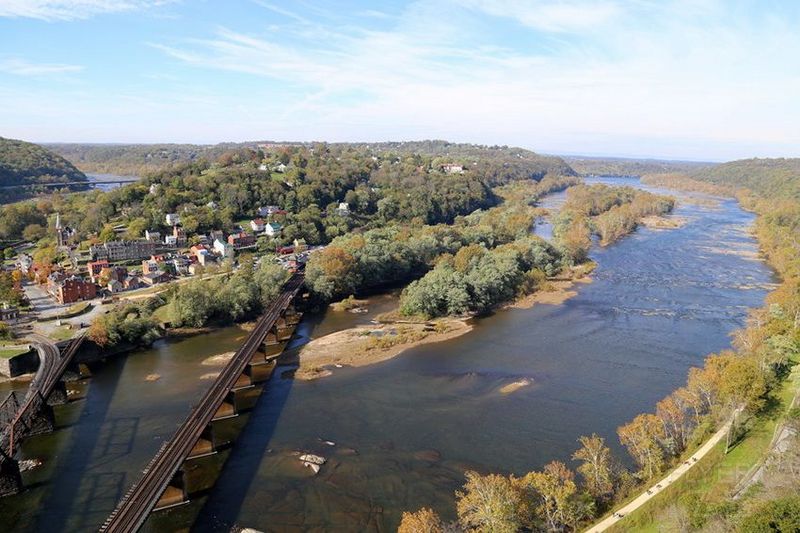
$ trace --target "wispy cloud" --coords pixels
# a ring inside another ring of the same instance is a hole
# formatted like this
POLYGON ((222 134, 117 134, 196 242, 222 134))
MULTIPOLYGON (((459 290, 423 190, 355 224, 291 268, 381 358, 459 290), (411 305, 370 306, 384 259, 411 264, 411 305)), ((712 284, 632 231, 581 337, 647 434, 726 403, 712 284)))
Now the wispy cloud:
POLYGON ((600 0, 459 0, 460 4, 465 7, 480 11, 491 16, 511 18, 526 26, 539 30, 554 32, 583 31, 602 28, 622 14, 623 10, 616 1, 600 0))
POLYGON ((175 2, 177 0, 0 0, 0 17, 23 18, 31 18, 49 21, 64 21, 88 18, 99 14, 146 9, 161 6, 175 2))
POLYGON ((0 72, 10 74, 21 76, 41 76, 79 72, 85 68, 79 65, 48 63, 32 63, 23 59, 15 58, 0 60, 0 72))
POLYGON ((621 2, 608 1, 443 0, 408 4, 393 29, 378 31, 358 27, 330 28, 316 36, 302 30, 314 23, 282 12, 300 26, 283 25, 283 34, 301 36, 300 41, 221 28, 211 37, 153 45, 171 57, 201 67, 248 73, 298 88, 295 99, 284 106, 293 116, 306 118, 320 132, 339 132, 339 137, 371 136, 375 131, 418 132, 409 136, 464 138, 481 132, 485 140, 555 147, 576 138, 632 140, 640 136, 643 142, 666 143, 665 139, 680 138, 695 144, 702 138, 722 143, 746 143, 751 139, 800 140, 800 133, 784 115, 764 111, 783 104, 797 114, 797 106, 789 102, 800 79, 780 65, 791 60, 787 51, 800 49, 800 36, 777 17, 755 21, 732 16, 720 1, 706 0, 687 13, 686 0, 621 2), (487 16, 516 22, 548 46, 532 49, 476 32, 487 16), (774 80, 771 84, 752 77, 753 70, 762 70, 774 80), (561 37, 571 32, 582 35, 576 40, 561 37))

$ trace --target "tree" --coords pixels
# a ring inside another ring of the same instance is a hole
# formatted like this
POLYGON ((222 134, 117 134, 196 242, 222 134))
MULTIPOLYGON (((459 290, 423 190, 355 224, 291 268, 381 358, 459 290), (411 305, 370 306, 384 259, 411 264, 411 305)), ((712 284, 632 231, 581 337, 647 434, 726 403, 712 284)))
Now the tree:
POLYGON ((42 225, 38 224, 28 224, 24 229, 22 233, 23 238, 27 241, 37 241, 42 238, 46 235, 46 230, 42 225))
POLYGON ((635 419, 617 430, 621 442, 627 449, 629 453, 640 467, 639 477, 646 480, 650 479, 660 471, 664 462, 663 451, 660 443, 665 437, 663 426, 659 418, 651 414, 640 414, 635 419))
POLYGON ((522 502, 519 491, 515 490, 508 478, 495 474, 483 476, 473 471, 469 471, 465 473, 467 480, 462 491, 456 491, 457 509, 460 524, 468 531, 501 533, 515 533, 522 525, 520 511, 522 502))
POLYGON ((144 218, 140 217, 132 220, 128 223, 126 233, 126 237, 129 239, 136 239, 141 238, 144 233, 148 228, 148 221, 144 218))
POLYGON ((684 396, 678 390, 671 394, 657 403, 656 410, 656 416, 661 420, 666 438, 667 448, 671 455, 676 456, 685 449, 688 437, 688 432, 686 406, 683 400, 684 396))
POLYGON ((611 452, 605 444, 604 439, 593 433, 590 437, 582 436, 578 439, 582 446, 573 454, 572 459, 583 462, 577 469, 583 478, 586 489, 595 499, 600 500, 605 499, 613 493, 613 477, 611 452))
POLYGON ((742 533, 758 533, 795 532, 800 530, 800 496, 789 496, 761 504, 752 512, 743 518, 738 525, 737 530, 742 533))
POLYGON ((103 242, 107 242, 115 240, 116 236, 114 229, 110 224, 106 224, 100 232, 98 236, 98 239, 103 242))
POLYGON ((398 533, 444 533, 444 526, 438 514, 429 508, 423 508, 415 512, 404 512, 402 516, 401 522, 398 528, 398 533))
POLYGON ((574 512, 580 508, 572 503, 577 493, 577 487, 574 481, 574 474, 562 462, 554 461, 547 464, 541 472, 530 472, 516 482, 527 494, 527 499, 533 503, 535 512, 546 524, 548 530, 554 532, 563 531, 568 524, 577 521, 574 512))

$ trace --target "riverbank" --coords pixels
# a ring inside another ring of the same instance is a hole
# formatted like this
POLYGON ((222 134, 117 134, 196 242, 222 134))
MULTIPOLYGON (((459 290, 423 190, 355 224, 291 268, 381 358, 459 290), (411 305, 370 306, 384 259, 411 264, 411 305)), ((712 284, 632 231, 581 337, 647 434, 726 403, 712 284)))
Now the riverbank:
POLYGON ((295 362, 299 365, 294 377, 308 381, 333 374, 332 368, 344 366, 358 367, 373 364, 393 358, 409 348, 451 339, 465 334, 473 329, 470 319, 460 318, 443 318, 425 322, 396 322, 374 325, 358 326, 329 334, 313 340, 294 352, 287 352, 289 362, 295 362))
POLYGON ((528 295, 523 296, 503 306, 502 309, 532 309, 536 304, 559 305, 577 295, 576 284, 588 284, 592 282, 591 275, 597 265, 592 260, 572 268, 560 276, 546 281, 542 288, 528 295))

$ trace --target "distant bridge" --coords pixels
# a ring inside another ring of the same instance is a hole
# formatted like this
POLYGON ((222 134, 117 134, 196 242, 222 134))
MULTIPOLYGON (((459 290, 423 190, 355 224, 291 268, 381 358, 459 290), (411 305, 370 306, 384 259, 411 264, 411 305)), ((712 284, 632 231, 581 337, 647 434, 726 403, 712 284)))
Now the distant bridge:
POLYGON ((278 346, 281 341, 289 340, 301 315, 293 311, 292 302, 303 284, 304 274, 295 273, 286 283, 281 294, 265 311, 250 334, 172 438, 161 447, 154 458, 142 472, 142 477, 133 485, 101 528, 102 532, 135 532, 140 528, 152 511, 166 508, 188 502, 189 493, 184 476, 183 466, 186 461, 212 454, 216 450, 212 422, 237 415, 236 390, 252 387, 254 383, 268 379, 275 366, 278 353, 271 355, 270 347, 278 346))
POLYGON ((0 421, 2 425, 0 432, 0 497, 18 493, 22 488, 22 484, 18 462, 14 459, 15 452, 24 438, 53 431, 54 425, 53 405, 66 403, 67 399, 66 387, 61 379, 84 340, 85 336, 81 334, 70 342, 62 352, 57 346, 45 338, 34 344, 39 356, 39 367, 22 402, 14 391, 0 405, 0 421))
POLYGON ((82 181, 56 182, 20 184, 6 185, 0 185, 0 189, 15 189, 38 188, 53 188, 72 187, 83 186, 93 188, 105 185, 111 185, 115 184, 122 185, 139 181, 139 177, 120 177, 111 179, 102 179, 82 181))

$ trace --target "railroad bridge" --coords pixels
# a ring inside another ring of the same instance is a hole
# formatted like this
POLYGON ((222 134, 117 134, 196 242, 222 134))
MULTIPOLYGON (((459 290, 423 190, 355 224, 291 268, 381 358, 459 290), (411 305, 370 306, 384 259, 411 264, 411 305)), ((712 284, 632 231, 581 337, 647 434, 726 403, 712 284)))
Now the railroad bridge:
POLYGON ((25 396, 15 392, 10 393, 0 406, 0 497, 15 494, 23 489, 18 460, 13 458, 22 441, 28 437, 53 431, 55 426, 52 406, 67 403, 66 387, 62 378, 65 372, 72 362, 85 337, 82 334, 70 341, 62 351, 56 345, 44 338, 34 344, 39 356, 39 366, 25 396))
POLYGON ((168 508, 188 502, 191 490, 187 485, 185 474, 186 463, 217 452, 219 445, 214 436, 214 422, 239 415, 237 392, 268 380, 276 365, 276 361, 300 320, 301 314, 295 310, 293 302, 304 281, 303 272, 294 274, 285 284, 281 293, 266 309, 246 339, 171 439, 165 442, 144 470, 139 480, 132 486, 100 529, 104 532, 133 532, 139 529, 152 511, 168 508))

